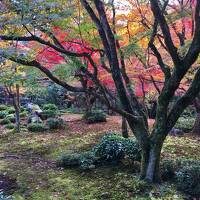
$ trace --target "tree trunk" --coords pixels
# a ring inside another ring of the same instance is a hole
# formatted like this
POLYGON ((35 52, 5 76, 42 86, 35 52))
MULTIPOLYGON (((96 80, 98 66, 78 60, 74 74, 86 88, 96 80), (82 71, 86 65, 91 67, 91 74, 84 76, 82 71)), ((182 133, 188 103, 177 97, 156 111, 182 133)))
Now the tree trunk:
POLYGON ((122 135, 124 138, 128 138, 129 137, 128 133, 128 129, 127 122, 125 117, 122 117, 122 135))
POLYGON ((198 112, 196 116, 195 122, 194 125, 192 132, 193 136, 194 135, 200 136, 200 112, 198 112))
POLYGON ((161 153, 162 145, 158 144, 155 144, 154 146, 150 148, 149 153, 148 162, 146 170, 146 173, 145 180, 149 182, 159 182, 161 181, 160 172, 160 157, 161 153))
POLYGON ((156 144, 156 145, 145 150, 142 150, 141 168, 141 172, 140 173, 141 179, 143 179, 147 181, 147 182, 154 183, 160 183, 161 179, 160 174, 160 158, 162 146, 156 144))
POLYGON ((16 117, 15 115, 16 121, 16 128, 15 128, 18 133, 20 132, 20 95, 19 90, 19 86, 17 83, 16 88, 16 98, 14 94, 13 96, 13 104, 15 109, 15 113, 16 117))

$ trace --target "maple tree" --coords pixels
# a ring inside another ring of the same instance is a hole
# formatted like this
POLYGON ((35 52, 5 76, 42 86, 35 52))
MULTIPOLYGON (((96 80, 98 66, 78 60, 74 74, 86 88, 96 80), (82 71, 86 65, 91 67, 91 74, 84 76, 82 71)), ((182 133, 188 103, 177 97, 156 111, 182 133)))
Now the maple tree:
POLYGON ((124 4, 96 0, 92 2, 82 0, 75 1, 38 2, 34 1, 28 2, 15 1, 4 5, 4 10, 2 10, 1 31, 1 44, 5 41, 11 41, 10 48, 1 48, 1 56, 23 65, 31 66, 38 69, 48 76, 51 80, 70 91, 81 92, 94 96, 99 99, 111 109, 123 116, 127 121, 142 149, 141 172, 141 177, 151 182, 160 181, 159 171, 160 156, 163 142, 183 111, 196 97, 200 89, 200 73, 199 69, 194 73, 191 83, 186 90, 174 104, 169 106, 172 99, 176 94, 185 78, 188 71, 197 63, 200 50, 200 1, 183 1, 179 4, 175 2, 153 0, 140 2, 132 0, 124 4), (143 82, 142 92, 150 85, 158 90, 156 117, 153 129, 150 133, 148 125, 148 118, 144 108, 138 98, 137 85, 143 82), (81 85, 73 85, 64 75, 68 73, 70 65, 74 66, 69 76, 74 75, 81 83, 81 85), (192 35, 187 39, 186 23, 192 26, 192 35), (161 79, 161 86, 155 85, 155 78, 161 79), (61 66, 61 73, 51 70, 61 66), (129 12, 127 21, 122 12, 129 12), (174 22, 180 23, 184 24, 181 29, 174 22), (16 43, 20 43, 20 48, 14 48, 16 43), (130 11, 130 4, 135 11, 130 11), (121 14, 115 15, 119 9, 121 14), (151 85, 147 83, 151 77, 151 85), (17 19, 9 20, 11 16, 17 19), (117 95, 112 94, 112 88, 117 95), (191 21, 185 20, 190 17, 191 21), (128 7, 127 11, 123 10, 128 7))

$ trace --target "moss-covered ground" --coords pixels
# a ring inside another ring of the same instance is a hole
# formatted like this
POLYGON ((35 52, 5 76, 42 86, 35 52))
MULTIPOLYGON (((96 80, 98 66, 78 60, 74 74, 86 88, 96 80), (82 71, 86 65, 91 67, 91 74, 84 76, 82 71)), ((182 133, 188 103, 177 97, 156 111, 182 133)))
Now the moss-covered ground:
MULTIPOLYGON (((96 125, 88 125, 81 121, 76 119, 68 122, 63 130, 40 133, 28 133, 25 128, 21 133, 14 133, 9 130, 5 130, 1 129, 0 140, 0 174, 16 179, 17 185, 12 197, 16 200, 94 200, 109 199, 114 200, 161 199, 165 200, 184 199, 182 194, 178 193, 174 185, 169 183, 165 183, 151 187, 139 180, 136 171, 137 171, 133 166, 124 164, 111 166, 101 166, 89 172, 82 172, 78 169, 61 169, 56 166, 56 161, 61 154, 73 152, 78 152, 89 149, 96 143, 97 143, 106 130, 120 130, 120 124, 117 119, 112 118, 107 121, 109 122, 96 125)), ((163 148, 162 157, 167 158, 187 158, 200 159, 200 148, 199 139, 193 137, 186 136, 182 137, 168 137, 163 148)))

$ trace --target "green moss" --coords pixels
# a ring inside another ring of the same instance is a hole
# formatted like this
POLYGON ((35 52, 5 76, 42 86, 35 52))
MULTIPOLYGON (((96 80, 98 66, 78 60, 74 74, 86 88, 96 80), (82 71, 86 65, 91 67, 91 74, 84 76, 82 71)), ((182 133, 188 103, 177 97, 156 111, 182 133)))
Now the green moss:
MULTIPOLYGON (((13 196, 15 200, 42 200, 46 199, 57 200, 77 200, 81 199, 88 200, 99 200, 103 199, 120 200, 143 200, 157 199, 161 200, 172 199, 184 200, 183 195, 177 193, 176 188, 172 183, 165 183, 159 186, 150 187, 138 179, 138 174, 134 174, 134 166, 119 165, 113 166, 101 166, 89 172, 82 173, 79 169, 70 169, 62 170, 54 166, 55 161, 61 153, 65 153, 79 152, 91 149, 100 139, 104 133, 100 132, 92 132, 81 135, 68 129, 62 131, 54 134, 48 132, 37 134, 31 133, 26 131, 18 134, 14 134, 7 132, 1 135, 0 140, 1 143, 0 148, 1 153, 7 155, 11 155, 11 157, 2 156, 0 163, 0 173, 6 173, 16 179, 19 187, 15 192, 13 196), (107 195, 110 198, 102 198, 107 195)), ((176 159, 177 157, 199 159, 200 157, 200 145, 197 138, 181 137, 183 138, 173 137, 168 137, 164 145, 162 153, 162 157, 176 159)))

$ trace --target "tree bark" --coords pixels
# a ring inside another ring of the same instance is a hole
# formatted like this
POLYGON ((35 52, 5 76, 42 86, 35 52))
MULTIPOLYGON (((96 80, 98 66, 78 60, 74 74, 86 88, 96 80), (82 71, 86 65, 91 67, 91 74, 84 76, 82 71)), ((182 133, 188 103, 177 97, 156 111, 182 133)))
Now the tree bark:
POLYGON ((17 96, 13 95, 13 105, 15 109, 16 126, 15 128, 16 132, 18 132, 19 134, 20 130, 20 95, 19 90, 19 86, 17 83, 16 88, 16 95, 17 96))
POLYGON ((162 145, 158 144, 156 144, 150 148, 149 153, 147 164, 145 180, 149 182, 153 182, 157 183, 161 182, 160 171, 160 157, 161 153, 162 145))
POLYGON ((129 137, 128 132, 128 128, 127 124, 126 119, 125 117, 122 117, 122 135, 124 138, 128 138, 129 137))

